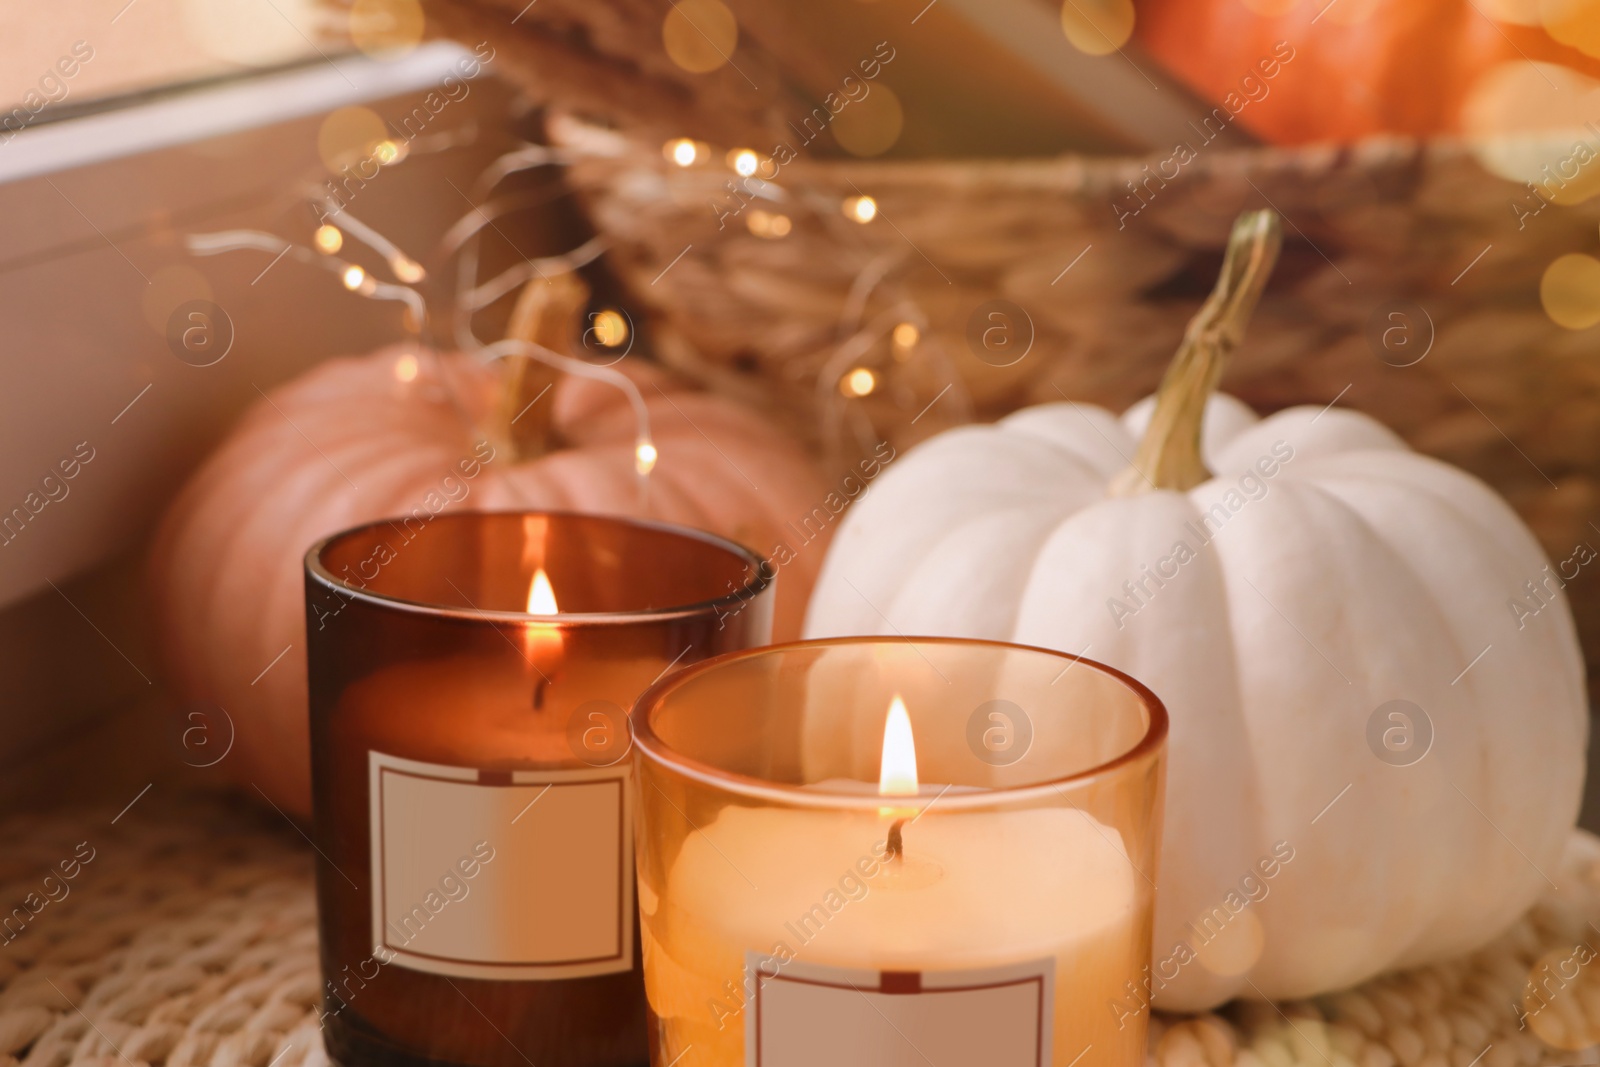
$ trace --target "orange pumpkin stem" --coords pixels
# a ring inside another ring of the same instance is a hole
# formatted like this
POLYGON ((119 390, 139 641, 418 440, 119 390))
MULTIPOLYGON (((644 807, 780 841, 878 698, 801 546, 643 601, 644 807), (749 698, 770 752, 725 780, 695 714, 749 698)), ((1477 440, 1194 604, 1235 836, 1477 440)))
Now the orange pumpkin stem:
MULTIPOLYGON (((534 459, 562 445, 554 420, 554 397, 550 394, 562 373, 556 368, 532 356, 517 355, 504 359, 504 381, 497 414, 501 435, 517 461, 534 459)), ((588 286, 574 273, 531 278, 523 287, 508 323, 506 337, 536 344, 566 356, 569 352, 571 341, 589 296, 588 286)))
POLYGON ((1282 242, 1280 218, 1273 210, 1242 213, 1232 228, 1221 273, 1213 291, 1189 324, 1183 340, 1158 389, 1155 409, 1131 465, 1112 481, 1111 493, 1120 497, 1158 489, 1185 491, 1213 477, 1202 458, 1202 428, 1207 401, 1215 390, 1228 355, 1240 342, 1276 261, 1282 242))

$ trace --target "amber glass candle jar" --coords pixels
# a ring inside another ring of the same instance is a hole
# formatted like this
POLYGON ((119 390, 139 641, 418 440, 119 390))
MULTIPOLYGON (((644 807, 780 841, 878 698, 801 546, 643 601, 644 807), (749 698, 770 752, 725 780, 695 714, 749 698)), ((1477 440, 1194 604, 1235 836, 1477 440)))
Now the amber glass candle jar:
POLYGON ((644 693, 635 709, 639 894, 655 1067, 681 1062, 706 1067, 875 1067, 887 1063, 982 1064, 986 1067, 1139 1067, 1145 1062, 1146 1012, 1125 1007, 1146 979, 1161 823, 1166 715, 1159 701, 1139 683, 1100 664, 1055 652, 990 642, 913 638, 858 638, 808 642, 730 654, 674 674, 644 693))
POLYGON ((756 556, 716 537, 673 527, 573 514, 455 513, 417 521, 376 523, 330 537, 307 553, 306 591, 318 895, 327 1047, 346 1066, 456 1064, 481 1067, 622 1067, 646 1062, 646 1030, 633 875, 628 707, 642 690, 675 667, 769 640, 772 582, 756 556))

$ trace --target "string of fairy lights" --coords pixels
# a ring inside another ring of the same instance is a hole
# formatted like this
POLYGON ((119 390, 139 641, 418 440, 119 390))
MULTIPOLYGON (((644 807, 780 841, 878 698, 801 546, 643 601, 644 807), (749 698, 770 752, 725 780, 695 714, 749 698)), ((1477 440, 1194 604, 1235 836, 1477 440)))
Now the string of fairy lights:
MULTIPOLYGON (((488 196, 506 177, 518 172, 566 162, 558 151, 529 143, 496 159, 474 185, 473 208, 448 229, 441 245, 444 258, 455 257, 458 268, 454 305, 454 336, 458 349, 488 364, 514 355, 534 359, 568 374, 599 380, 622 391, 635 416, 635 467, 643 497, 660 454, 651 437, 649 410, 633 380, 610 366, 587 362, 525 339, 505 338, 485 345, 471 330, 472 316, 534 278, 574 271, 598 258, 609 245, 601 236, 559 255, 525 259, 483 283, 478 278, 480 237, 501 216, 524 207, 511 197, 497 202, 488 196)), ((426 301, 414 286, 427 279, 427 271, 417 260, 319 188, 297 194, 321 217, 308 247, 264 231, 239 229, 187 235, 184 245, 193 256, 210 256, 235 251, 258 251, 312 265, 337 275, 345 289, 365 298, 403 303, 403 323, 417 350, 399 354, 392 373, 402 383, 414 381, 422 371, 418 351, 438 360, 437 348, 421 342, 428 318, 426 301), (352 239, 380 256, 395 280, 376 279, 366 268, 339 255, 352 239)), ((588 335, 606 349, 625 345, 630 333, 627 317, 613 307, 594 312, 588 335)), ((396 165, 413 153, 390 140, 371 145, 366 156, 384 166, 396 165)))
MULTIPOLYGON (((559 255, 522 260, 485 281, 479 277, 481 237, 501 217, 530 207, 526 195, 493 196, 498 185, 513 173, 572 163, 572 153, 562 148, 524 143, 495 159, 475 181, 469 197, 472 207, 447 230, 438 247, 442 259, 456 266, 450 334, 457 350, 488 362, 515 355, 536 359, 563 372, 602 380, 624 392, 636 416, 635 466, 643 484, 659 457, 650 435, 648 410, 632 381, 620 371, 514 338, 485 344, 472 330, 472 317, 536 277, 575 270, 597 259, 611 244, 601 235, 559 255)), ((969 403, 921 307, 901 288, 896 273, 904 254, 876 253, 857 274, 841 308, 834 345, 815 377, 824 441, 836 442, 848 434, 868 448, 878 438, 870 418, 853 403, 881 393, 886 379, 878 368, 883 352, 894 365, 919 357, 945 361, 958 405, 969 403), (874 298, 888 306, 868 317, 874 298)), ((429 274, 419 261, 360 218, 326 189, 310 183, 293 194, 320 217, 307 247, 263 231, 235 230, 190 235, 186 243, 191 254, 207 256, 242 250, 261 252, 322 268, 337 276, 346 290, 364 298, 402 303, 404 325, 420 352, 437 359, 437 350, 422 341, 428 319, 427 306, 417 287, 429 274), (378 255, 392 280, 375 277, 367 268, 343 256, 352 241, 378 255)), ((720 164, 740 178, 763 207, 741 206, 738 214, 752 237, 780 241, 795 233, 795 215, 810 217, 848 242, 851 230, 882 218, 875 197, 862 193, 839 197, 811 191, 796 192, 758 174, 773 163, 747 147, 721 152, 720 164)), ((385 138, 324 162, 336 175, 353 160, 368 159, 387 169, 415 156, 456 146, 461 138, 442 135, 405 142, 385 138)), ((620 350, 631 341, 631 319, 617 307, 592 309, 584 338, 603 349, 620 350)), ((665 142, 661 151, 670 168, 716 167, 718 155, 707 143, 680 136, 665 142)), ((422 365, 417 353, 399 356, 394 375, 402 383, 416 379, 422 365)))
MULTIPOLYGON (((859 446, 871 447, 877 436, 869 418, 858 406, 837 401, 858 401, 880 393, 886 380, 869 358, 886 343, 890 362, 901 366, 918 355, 944 361, 953 402, 963 414, 970 409, 970 400, 920 305, 904 290, 889 299, 887 309, 866 320, 866 311, 877 290, 890 285, 904 255, 882 253, 872 256, 859 271, 841 310, 834 349, 817 374, 817 403, 823 418, 823 441, 834 442, 848 421, 859 446)), ((741 205, 739 213, 747 231, 756 238, 775 241, 789 237, 796 227, 789 211, 806 211, 848 247, 851 227, 865 227, 881 217, 877 199, 864 193, 834 198, 819 192, 797 193, 759 175, 771 163, 751 148, 732 148, 722 154, 721 164, 743 180, 742 190, 772 208, 741 205)), ((680 136, 666 141, 660 151, 670 167, 686 169, 717 166, 717 152, 705 142, 680 136)))

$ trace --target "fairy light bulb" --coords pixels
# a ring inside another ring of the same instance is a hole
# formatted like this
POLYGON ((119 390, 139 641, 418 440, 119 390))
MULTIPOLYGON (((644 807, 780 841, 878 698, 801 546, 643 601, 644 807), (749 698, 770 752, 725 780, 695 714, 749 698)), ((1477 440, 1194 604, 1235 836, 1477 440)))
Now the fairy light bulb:
POLYGON ((604 309, 595 315, 593 321, 593 333, 596 340, 600 345, 610 348, 618 347, 625 343, 628 337, 628 325, 624 316, 614 309, 604 309))
POLYGON ((908 350, 916 346, 920 338, 920 331, 915 324, 908 322, 903 322, 895 326, 892 335, 892 340, 897 349, 908 350))
POLYGON ((400 356, 396 361, 394 368, 394 376, 399 382, 406 383, 412 382, 417 378, 420 368, 419 362, 415 354, 407 353, 400 356))
POLYGON ((787 215, 771 213, 758 209, 751 209, 746 216, 747 228, 751 234, 762 238, 777 239, 785 236, 792 230, 792 222, 787 215))
POLYGON ((847 218, 862 224, 870 222, 877 216, 877 205, 875 199, 866 195, 848 198, 843 202, 842 209, 847 218))
POLYGON ((878 383, 876 374, 870 368, 858 367, 848 372, 840 381, 839 389, 845 397, 857 398, 865 397, 875 391, 878 383))
POLYGON ((667 158, 680 167, 688 167, 695 163, 698 153, 697 147, 694 141, 686 138, 679 138, 668 142, 664 147, 664 151, 667 158))
POLYGON ((728 153, 727 158, 728 166, 740 175, 747 177, 754 175, 759 163, 759 159, 755 152, 749 149, 735 149, 728 153))
POLYGON ((346 236, 353 237, 379 254, 402 282, 420 281, 426 274, 422 267, 380 234, 347 213, 341 213, 339 224, 322 221, 315 228, 307 245, 290 244, 274 234, 250 230, 234 230, 189 235, 184 241, 191 254, 206 255, 245 249, 275 254, 278 259, 293 251, 302 262, 314 262, 337 276, 345 289, 366 298, 397 302, 403 305, 402 324, 406 331, 414 335, 420 332, 427 320, 426 304, 421 294, 408 285, 383 282, 369 274, 362 266, 337 258, 318 259, 317 254, 331 258, 335 251, 343 247, 346 236))
POLYGON ((653 469, 658 459, 658 450, 650 441, 641 441, 636 447, 636 469, 639 475, 644 476, 649 474, 653 469))
POLYGON ((396 254, 389 258, 388 263, 396 278, 401 282, 410 284, 422 281, 426 276, 426 272, 422 266, 414 260, 402 254, 396 254))

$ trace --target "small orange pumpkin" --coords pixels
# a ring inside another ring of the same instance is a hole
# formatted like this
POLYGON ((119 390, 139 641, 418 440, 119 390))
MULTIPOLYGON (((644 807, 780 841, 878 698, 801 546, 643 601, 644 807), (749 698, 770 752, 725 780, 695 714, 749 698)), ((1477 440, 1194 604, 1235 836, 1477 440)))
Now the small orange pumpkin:
POLYGON ((1600 5, 1581 0, 1565 5, 1573 10, 1548 28, 1493 19, 1489 6, 1466 0, 1291 0, 1290 4, 1233 0, 1137 0, 1136 37, 1161 64, 1210 101, 1229 110, 1246 129, 1275 144, 1294 145, 1325 141, 1350 142, 1380 132, 1424 137, 1461 132, 1461 111, 1479 77, 1501 62, 1523 60, 1565 65, 1600 78, 1600 61, 1569 43, 1600 49, 1600 30, 1590 20, 1600 20, 1600 5), (1287 8, 1280 14, 1263 14, 1251 8, 1287 8))
MULTIPOLYGON (((809 515, 828 493, 807 456, 756 413, 634 363, 626 372, 643 397, 658 458, 641 495, 635 410, 615 386, 574 375, 558 376, 534 360, 512 359, 510 371, 461 355, 422 356, 407 347, 324 363, 257 402, 181 492, 163 520, 152 554, 153 592, 165 661, 181 698, 225 709, 236 735, 226 766, 290 813, 309 814, 310 793, 301 557, 311 543, 338 530, 386 517, 426 516, 450 509, 553 509, 651 518, 705 529, 766 553, 779 551, 775 638, 795 638, 830 528, 802 548, 785 524, 809 515), (484 439, 479 427, 497 422, 512 429, 484 439)), ((522 336, 560 348, 587 291, 569 276, 531 283, 512 322, 539 320, 538 294, 547 313, 522 336)))

